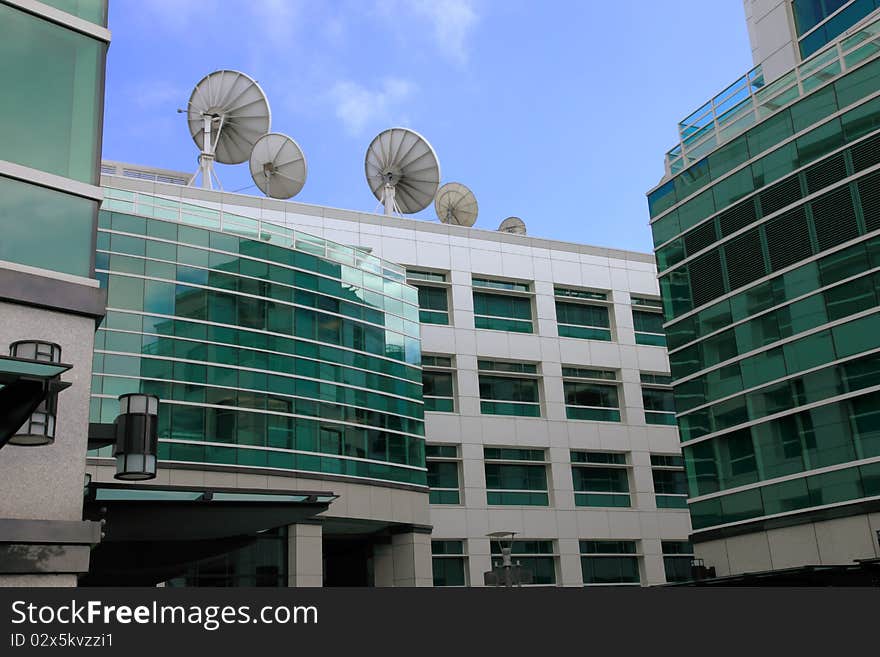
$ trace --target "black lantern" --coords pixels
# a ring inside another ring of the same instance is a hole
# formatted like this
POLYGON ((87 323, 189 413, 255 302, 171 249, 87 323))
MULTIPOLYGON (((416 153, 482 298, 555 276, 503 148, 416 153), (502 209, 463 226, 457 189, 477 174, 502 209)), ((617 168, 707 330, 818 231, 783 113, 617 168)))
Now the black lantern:
POLYGON ((115 441, 114 455, 116 462, 116 479, 127 480, 142 480, 151 479, 156 476, 157 434, 157 425, 159 398, 154 395, 131 393, 119 396, 120 412, 115 421, 115 441))
MULTIPOLYGON (((40 446, 53 443, 55 438, 57 403, 57 392, 48 392, 45 398, 18 431, 9 439, 8 444, 23 446, 40 446)), ((27 340, 14 342, 10 346, 10 355, 14 358, 26 359, 49 363, 60 363, 61 357, 61 347, 57 344, 48 342, 27 340)))

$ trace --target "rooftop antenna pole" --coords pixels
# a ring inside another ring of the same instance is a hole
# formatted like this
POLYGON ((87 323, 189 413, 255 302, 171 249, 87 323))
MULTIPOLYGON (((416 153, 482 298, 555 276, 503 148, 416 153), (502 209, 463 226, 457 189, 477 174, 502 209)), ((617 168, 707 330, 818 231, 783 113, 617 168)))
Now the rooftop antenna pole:
POLYGON ((390 216, 396 211, 399 213, 399 210, 396 210, 395 197, 395 185, 390 180, 386 180, 384 187, 383 194, 384 214, 390 216))
POLYGON ((199 169, 189 182, 193 186, 197 177, 201 175, 201 187, 214 190, 214 182, 222 191, 222 186, 214 167, 215 162, 226 164, 236 164, 246 161, 258 139, 269 131, 271 120, 271 113, 264 93, 255 80, 241 72, 229 70, 218 70, 206 76, 196 84, 185 110, 190 133, 199 150, 199 169))
POLYGON ((203 148, 199 156, 199 166, 203 188, 213 189, 213 178, 214 144, 211 138, 212 124, 217 115, 203 113, 203 148))

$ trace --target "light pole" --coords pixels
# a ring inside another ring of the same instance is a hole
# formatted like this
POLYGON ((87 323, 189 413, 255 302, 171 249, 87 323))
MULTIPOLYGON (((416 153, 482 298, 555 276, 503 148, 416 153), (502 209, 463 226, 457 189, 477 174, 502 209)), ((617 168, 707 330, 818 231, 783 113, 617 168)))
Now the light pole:
POLYGON ((524 584, 529 584, 533 582, 532 571, 523 568, 519 562, 512 564, 512 552, 513 538, 517 533, 500 531, 487 534, 488 539, 497 540, 501 554, 501 562, 495 565, 493 569, 484 573, 484 582, 486 586, 507 587, 518 587, 524 584))

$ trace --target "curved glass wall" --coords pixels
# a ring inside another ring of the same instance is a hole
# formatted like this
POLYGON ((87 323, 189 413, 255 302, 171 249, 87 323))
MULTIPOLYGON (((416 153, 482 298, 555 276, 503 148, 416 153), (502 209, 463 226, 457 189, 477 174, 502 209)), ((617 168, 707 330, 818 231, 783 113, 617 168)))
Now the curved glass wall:
POLYGON ((172 462, 290 470, 426 485, 417 290, 405 284, 402 270, 361 251, 276 227, 291 234, 286 245, 275 235, 262 236, 268 224, 259 225, 254 237, 234 234, 251 219, 225 216, 219 229, 209 230, 188 225, 179 203, 138 194, 136 200, 109 189, 105 208, 138 203, 138 212, 167 216, 170 220, 105 210, 100 213, 96 261, 97 276, 108 292, 108 312, 96 335, 91 422, 113 422, 119 393, 141 391, 161 398, 159 459, 172 462))

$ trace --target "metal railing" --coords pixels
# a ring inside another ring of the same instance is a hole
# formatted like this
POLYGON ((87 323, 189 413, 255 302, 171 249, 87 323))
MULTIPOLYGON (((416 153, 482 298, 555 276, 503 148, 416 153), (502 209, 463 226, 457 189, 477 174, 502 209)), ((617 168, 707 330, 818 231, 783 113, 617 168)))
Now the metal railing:
POLYGON ((719 146, 727 142, 761 120, 823 84, 844 74, 880 51, 880 18, 875 17, 873 21, 854 29, 850 33, 804 61, 788 73, 768 84, 765 83, 761 66, 755 67, 682 121, 678 127, 680 143, 665 154, 666 177, 674 176, 719 146))

